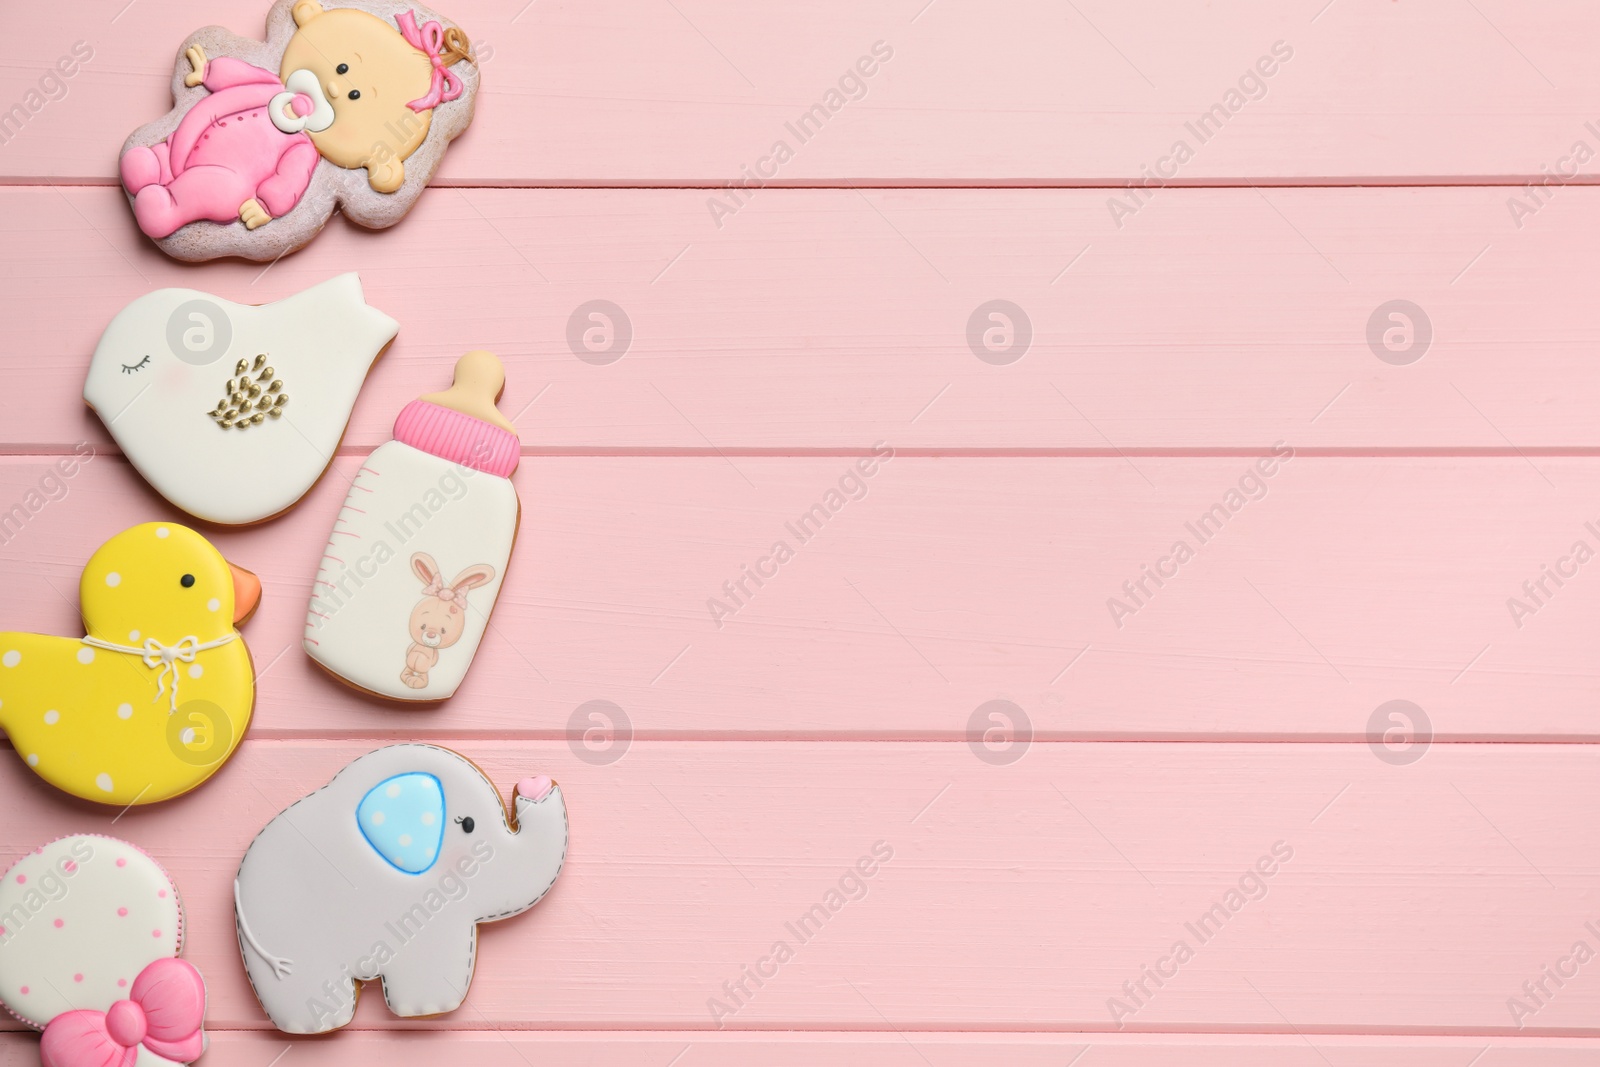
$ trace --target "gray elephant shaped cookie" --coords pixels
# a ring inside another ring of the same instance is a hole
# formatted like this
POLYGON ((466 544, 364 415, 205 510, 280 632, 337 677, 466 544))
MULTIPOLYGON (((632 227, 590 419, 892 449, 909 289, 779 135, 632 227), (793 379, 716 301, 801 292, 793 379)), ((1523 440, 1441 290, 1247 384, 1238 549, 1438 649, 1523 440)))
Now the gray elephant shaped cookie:
POLYGON ((244 856, 235 883, 236 924, 240 948, 253 989, 274 1025, 287 1033, 314 1034, 341 1028, 353 1018, 359 982, 380 980, 389 1010, 405 1018, 452 1012, 463 1003, 474 972, 478 924, 503 919, 531 908, 548 892, 562 869, 568 841, 567 809, 559 786, 543 775, 518 781, 509 819, 496 787, 472 762, 450 750, 425 744, 400 744, 376 750, 351 762, 326 786, 280 813, 257 835, 244 856))

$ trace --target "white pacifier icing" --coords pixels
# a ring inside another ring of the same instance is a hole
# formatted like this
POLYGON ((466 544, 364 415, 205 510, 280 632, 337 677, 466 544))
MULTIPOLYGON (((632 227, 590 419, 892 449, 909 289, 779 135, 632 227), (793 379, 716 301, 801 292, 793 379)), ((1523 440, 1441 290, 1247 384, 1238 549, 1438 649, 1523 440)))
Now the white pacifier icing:
POLYGON ((332 125, 335 115, 316 73, 307 69, 300 69, 291 73, 285 82, 286 91, 273 96, 268 106, 269 118, 278 129, 288 135, 306 131, 314 133, 321 132, 332 125))

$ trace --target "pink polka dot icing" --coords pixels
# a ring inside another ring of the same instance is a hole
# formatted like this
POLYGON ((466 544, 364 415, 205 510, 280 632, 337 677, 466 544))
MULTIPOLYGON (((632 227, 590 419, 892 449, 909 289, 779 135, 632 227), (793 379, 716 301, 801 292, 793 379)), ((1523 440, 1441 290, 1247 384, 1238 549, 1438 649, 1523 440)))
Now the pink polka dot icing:
POLYGON ((104 1012, 127 997, 138 976, 153 962, 178 955, 183 931, 181 904, 169 877, 154 860, 130 844, 100 835, 81 835, 55 840, 21 858, 9 871, 0 866, 0 936, 5 940, 0 962, 0 1006, 39 1030, 65 1011, 84 1009, 104 1012))

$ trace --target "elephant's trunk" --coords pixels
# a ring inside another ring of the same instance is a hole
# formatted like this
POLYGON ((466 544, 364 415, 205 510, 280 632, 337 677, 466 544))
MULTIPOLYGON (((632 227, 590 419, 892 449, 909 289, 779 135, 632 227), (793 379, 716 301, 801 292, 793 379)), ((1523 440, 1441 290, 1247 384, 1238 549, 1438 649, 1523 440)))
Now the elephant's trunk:
POLYGON ((538 902, 553 885, 564 863, 568 839, 566 807, 560 787, 546 776, 524 778, 516 785, 514 803, 517 828, 510 836, 494 840, 494 857, 484 865, 492 873, 492 882, 501 910, 491 917, 498 918, 525 910, 538 902))

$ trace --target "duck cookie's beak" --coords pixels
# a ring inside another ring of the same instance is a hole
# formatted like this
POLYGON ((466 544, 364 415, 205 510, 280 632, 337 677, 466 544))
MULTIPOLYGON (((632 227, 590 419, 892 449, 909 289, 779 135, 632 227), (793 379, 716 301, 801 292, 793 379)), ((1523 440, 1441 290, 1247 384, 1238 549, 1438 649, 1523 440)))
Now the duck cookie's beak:
POLYGON ((233 622, 236 626, 246 620, 255 610, 259 603, 261 592, 261 583, 255 574, 228 562, 233 584, 235 603, 233 622))

